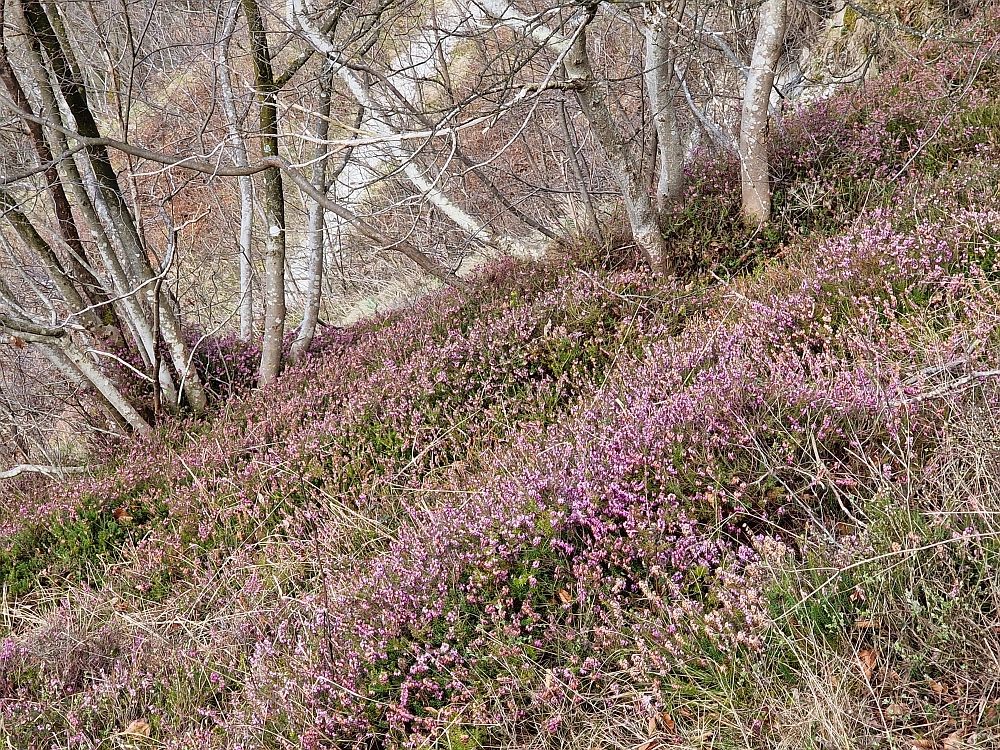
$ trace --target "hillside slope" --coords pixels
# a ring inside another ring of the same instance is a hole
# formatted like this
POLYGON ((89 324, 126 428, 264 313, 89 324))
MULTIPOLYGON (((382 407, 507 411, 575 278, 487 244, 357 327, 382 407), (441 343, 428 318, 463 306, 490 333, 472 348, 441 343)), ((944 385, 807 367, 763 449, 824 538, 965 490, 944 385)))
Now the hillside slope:
POLYGON ((998 167, 1000 63, 992 37, 979 45, 922 44, 912 57, 867 86, 786 116, 776 143, 778 225, 759 236, 739 226, 733 165, 717 155, 702 154, 691 167, 689 197, 669 240, 689 250, 691 274, 684 282, 657 283, 614 253, 537 265, 506 262, 485 269, 467 300, 446 291, 406 311, 329 333, 307 364, 285 374, 275 389, 232 398, 209 421, 166 424, 154 439, 123 447, 89 477, 57 484, 21 480, 5 496, 0 571, 5 586, 0 653, 0 735, 13 747, 319 748, 334 747, 744 748, 995 747, 1000 743, 1000 492, 997 488, 1000 333, 998 167))

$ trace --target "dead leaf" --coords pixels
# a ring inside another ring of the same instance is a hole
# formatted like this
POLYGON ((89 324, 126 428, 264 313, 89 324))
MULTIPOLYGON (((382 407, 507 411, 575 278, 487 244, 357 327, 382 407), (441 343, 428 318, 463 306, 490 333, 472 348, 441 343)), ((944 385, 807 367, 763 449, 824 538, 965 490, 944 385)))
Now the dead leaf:
POLYGON ((151 731, 151 727, 149 723, 141 718, 136 720, 132 721, 124 731, 125 735, 146 737, 150 737, 151 731))
POLYGON ((947 695, 949 689, 946 683, 939 681, 928 679, 928 685, 931 690, 939 696, 947 695))
POLYGON ((561 602, 565 605, 572 603, 572 597, 567 590, 561 588, 558 592, 558 597, 561 602))
POLYGON ((892 704, 886 707, 885 712, 886 716, 893 718, 899 718, 907 715, 910 710, 908 705, 896 703, 898 704, 892 704))
POLYGON ((660 717, 663 724, 666 729, 670 732, 674 732, 676 728, 676 724, 669 713, 663 712, 660 717))
POLYGON ((942 742, 942 746, 943 750, 960 750, 966 747, 966 743, 964 741, 964 734, 959 730, 948 735, 942 742))
POLYGON ((874 651, 867 649, 862 649, 858 655, 859 665, 862 673, 866 681, 870 680, 876 665, 876 659, 874 651))

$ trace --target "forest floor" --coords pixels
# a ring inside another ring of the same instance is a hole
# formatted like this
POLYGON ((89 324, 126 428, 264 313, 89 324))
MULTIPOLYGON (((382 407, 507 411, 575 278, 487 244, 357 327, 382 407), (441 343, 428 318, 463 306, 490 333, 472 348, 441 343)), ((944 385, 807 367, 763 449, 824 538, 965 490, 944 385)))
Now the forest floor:
MULTIPOLYGON (((468 297, 442 290, 407 309, 327 332, 309 359, 265 392, 246 390, 218 402, 210 420, 170 420, 150 439, 110 448, 100 468, 61 483, 21 477, 5 486, 0 523, 0 734, 9 748, 487 748, 942 748, 1000 747, 1000 409, 1000 60, 993 37, 963 46, 927 42, 865 86, 784 115, 774 134, 775 223, 759 233, 739 222, 737 169, 724 156, 700 153, 689 168, 686 202, 671 224, 669 242, 685 258, 686 276, 664 283, 641 270, 624 245, 582 246, 540 263, 501 261, 482 268, 468 297)), ((214 377, 224 383, 243 355, 219 348, 214 377)))

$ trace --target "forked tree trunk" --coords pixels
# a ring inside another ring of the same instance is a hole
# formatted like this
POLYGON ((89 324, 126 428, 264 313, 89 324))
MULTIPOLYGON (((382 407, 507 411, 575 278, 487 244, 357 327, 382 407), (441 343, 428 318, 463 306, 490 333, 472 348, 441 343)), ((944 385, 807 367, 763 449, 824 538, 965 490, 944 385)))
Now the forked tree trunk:
MULTIPOLYGON (((109 291, 113 290, 118 298, 114 303, 119 313, 119 318, 130 331, 137 352, 147 368, 151 366, 153 338, 145 312, 137 295, 126 293, 133 287, 115 251, 103 221, 88 192, 82 176, 73 157, 66 155, 69 147, 65 135, 58 130, 52 128, 49 132, 53 151, 75 204, 81 215, 95 245, 107 276, 110 281, 109 291)), ((58 123, 60 118, 59 109, 41 55, 40 43, 33 37, 28 37, 26 48, 27 56, 33 71, 42 112, 51 122, 58 123)), ((165 392, 173 391, 170 373, 163 367, 160 383, 165 392)))
POLYGON ((594 133, 614 171, 623 197, 635 242, 651 269, 656 273, 674 274, 674 259, 669 256, 659 223, 659 218, 644 184, 639 166, 616 126, 593 72, 587 48, 586 29, 593 17, 595 6, 577 33, 565 58, 564 65, 569 81, 575 84, 581 107, 594 133))
MULTIPOLYGON (((59 39, 41 3, 36 0, 23 0, 22 14, 32 34, 47 53, 54 77, 80 134, 89 138, 99 139, 101 135, 87 99, 85 87, 74 70, 67 53, 67 46, 59 39)), ((149 282, 154 275, 136 226, 134 216, 124 197, 107 149, 104 145, 91 145, 85 149, 101 194, 110 209, 108 215, 118 233, 121 246, 138 281, 149 282)), ((148 282, 144 290, 150 307, 159 305, 162 322, 162 334, 174 366, 182 380, 189 407, 198 415, 207 407, 207 396, 192 363, 179 323, 174 313, 174 299, 165 289, 160 298, 153 298, 152 284, 148 282)))
MULTIPOLYGON (((98 313, 99 308, 84 314, 83 320, 91 326, 102 326, 117 339, 122 340, 122 333, 113 309, 107 302, 109 298, 99 281, 90 270, 89 259, 79 235, 70 204, 62 183, 57 166, 41 125, 34 120, 26 119, 25 124, 38 159, 39 166, 45 168, 44 175, 49 189, 58 226, 59 236, 68 251, 71 271, 70 281, 78 285, 88 306, 102 303, 107 306, 98 313)), ((4 5, 0 2, 0 76, 11 98, 17 107, 30 114, 34 114, 33 107, 9 62, 6 45, 2 33, 5 18, 4 5)))
MULTIPOLYGON (((270 167, 263 172, 264 190, 264 213, 266 224, 264 263, 264 317, 262 351, 258 380, 260 388, 271 384, 280 373, 286 313, 284 276, 286 239, 284 194, 281 172, 277 167, 270 167)), ((269 48, 258 3, 254 0, 243 0, 244 13, 247 20, 259 107, 261 153, 266 158, 278 155, 278 116, 275 84, 269 48)))
POLYGON ((768 111, 776 67, 782 51, 787 25, 787 0, 764 0, 760 10, 757 34, 744 96, 740 136, 740 151, 742 194, 742 212, 747 223, 760 226, 771 218, 771 192, 767 149, 768 111))
MULTIPOLYGON (((325 208, 313 200, 309 209, 308 243, 309 255, 308 277, 302 323, 297 336, 291 347, 290 356, 293 361, 299 361, 308 351, 314 337, 318 322, 322 290, 325 242, 325 208)), ((314 134, 316 139, 312 181, 317 190, 325 194, 327 190, 327 169, 329 121, 334 74, 331 62, 327 61, 319 81, 319 105, 316 115, 314 134)))

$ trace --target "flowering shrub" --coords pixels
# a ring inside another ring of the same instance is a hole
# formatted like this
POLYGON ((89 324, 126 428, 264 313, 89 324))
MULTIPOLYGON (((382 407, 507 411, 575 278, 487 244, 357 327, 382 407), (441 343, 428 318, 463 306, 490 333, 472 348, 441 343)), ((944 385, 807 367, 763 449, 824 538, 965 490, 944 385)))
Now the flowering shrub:
MULTIPOLYGON (((836 689, 871 696, 875 674, 895 685, 893 711, 876 704, 878 720, 909 737, 936 718, 901 719, 920 698, 902 673, 925 669, 962 642, 939 625, 948 611, 989 634, 996 623, 985 579, 998 557, 984 490, 962 496, 979 503, 946 520, 928 499, 933 526, 908 501, 945 490, 920 479, 946 451, 963 388, 994 414, 1000 405, 988 382, 1000 352, 996 261, 1000 216, 993 205, 996 170, 972 147, 968 165, 917 167, 886 201, 854 218, 837 203, 830 210, 844 230, 803 240, 753 276, 706 288, 657 283, 636 272, 502 264, 486 269, 468 301, 445 292, 409 311, 323 334, 315 352, 268 392, 227 399, 212 423, 175 422, 118 453, 105 471, 57 486, 24 482, 8 504, 18 515, 4 527, 0 574, 20 603, 49 593, 42 618, 18 621, 0 644, 0 724, 16 747, 92 746, 141 719, 168 748, 564 746, 598 724, 627 743, 688 731, 686 743, 711 724, 719 746, 775 747, 783 733, 776 717, 798 708, 800 682, 817 683, 809 660, 847 652, 855 660, 835 663, 836 689), (909 581, 924 567, 947 583, 912 590, 909 581), (690 696, 710 696, 715 704, 696 715, 690 696), (727 729, 720 704, 747 720, 727 729), (873 618, 891 609, 891 629, 881 634, 873 618), (917 634, 934 631, 936 640, 921 651, 917 634)), ((810 157, 821 179, 882 180, 918 153, 900 120, 869 114, 836 119, 885 158, 866 172, 873 150, 852 166, 828 143, 810 157)), ((953 687, 928 687, 927 712, 941 708, 953 687)), ((700 191, 724 190, 723 181, 704 170, 700 191)), ((963 463, 953 471, 964 483, 971 470, 963 463)))
POLYGON ((789 106, 775 123, 770 157, 775 221, 760 230, 746 227, 741 214, 739 165, 734 156, 711 149, 698 149, 685 169, 687 183, 681 209, 670 221, 666 235, 676 248, 687 253, 686 263, 695 268, 720 265, 737 271, 773 253, 796 236, 814 231, 827 236, 845 228, 863 210, 892 204, 894 192, 907 181, 934 174, 971 158, 996 159, 1000 111, 996 104, 1000 83, 996 63, 998 41, 993 31, 971 27, 956 33, 967 36, 967 47, 938 41, 926 45, 918 55, 910 55, 874 79, 866 79, 832 96, 804 106, 789 106))

